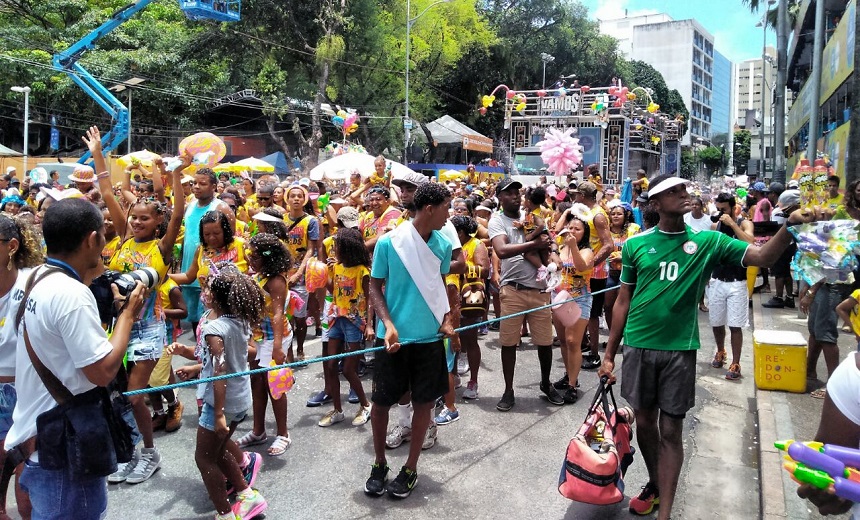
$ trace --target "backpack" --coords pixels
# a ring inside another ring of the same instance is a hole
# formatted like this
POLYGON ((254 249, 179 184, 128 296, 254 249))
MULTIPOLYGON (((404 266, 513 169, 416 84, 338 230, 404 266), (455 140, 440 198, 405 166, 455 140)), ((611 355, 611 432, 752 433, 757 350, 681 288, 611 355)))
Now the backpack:
POLYGON ((632 409, 625 407, 618 409, 612 390, 612 386, 604 376, 600 383, 585 420, 574 437, 569 441, 559 479, 559 492, 568 499, 579 502, 600 505, 606 505, 620 502, 623 498, 624 485, 623 478, 626 470, 633 461, 634 449, 631 445, 635 417, 632 409))

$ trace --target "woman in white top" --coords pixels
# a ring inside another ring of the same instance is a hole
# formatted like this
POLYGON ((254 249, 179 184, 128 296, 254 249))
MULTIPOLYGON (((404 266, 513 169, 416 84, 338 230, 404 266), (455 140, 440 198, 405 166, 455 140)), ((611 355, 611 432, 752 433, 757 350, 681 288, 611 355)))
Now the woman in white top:
POLYGON ((691 198, 691 212, 684 215, 684 222, 696 231, 710 230, 713 223, 709 215, 703 212, 704 205, 702 199, 697 196, 691 198))
MULTIPOLYGON (((44 262, 40 241, 35 231, 29 226, 16 217, 0 214, 0 284, 0 469, 4 466, 6 455, 4 443, 8 432, 12 424, 12 414, 18 398, 14 387, 17 335, 16 316, 26 283, 32 268, 44 262)), ((16 483, 16 499, 19 511, 23 518, 29 518, 31 510, 28 495, 16 483)), ((6 482, 0 488, 0 518, 6 518, 6 482)), ((21 465, 16 470, 16 474, 20 476, 21 465)))

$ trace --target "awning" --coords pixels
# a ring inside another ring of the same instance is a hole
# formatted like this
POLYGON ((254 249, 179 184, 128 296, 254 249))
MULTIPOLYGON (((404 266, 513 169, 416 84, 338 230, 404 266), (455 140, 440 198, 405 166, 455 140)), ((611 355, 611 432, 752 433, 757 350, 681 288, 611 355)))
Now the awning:
POLYGON ((18 156, 22 156, 23 154, 0 144, 0 157, 8 157, 13 156, 17 157, 18 156))
POLYGON ((426 125, 433 139, 439 144, 459 144, 463 149, 487 153, 493 153, 493 140, 481 134, 462 123, 447 115, 445 115, 426 125))

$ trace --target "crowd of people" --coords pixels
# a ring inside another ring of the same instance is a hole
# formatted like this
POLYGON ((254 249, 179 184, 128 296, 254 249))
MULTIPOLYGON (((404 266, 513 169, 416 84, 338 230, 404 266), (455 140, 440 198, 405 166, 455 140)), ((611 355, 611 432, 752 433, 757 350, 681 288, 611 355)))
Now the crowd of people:
MULTIPOLYGON (((740 355, 749 306, 748 267, 770 267, 776 290, 767 307, 793 307, 795 288, 789 265, 793 252, 787 226, 826 216, 820 212, 799 211, 798 186, 754 183, 745 199, 732 191, 641 170, 630 180, 632 196, 621 197, 622 187, 603 186, 598 165, 587 166, 581 180, 570 174, 525 186, 511 178, 468 178, 446 184, 416 172, 393 179, 384 157, 377 158, 374 172, 355 172, 347 182, 270 175, 219 175, 184 156, 171 172, 163 161, 125 167, 120 183, 113 185, 96 127, 84 139, 94 158, 94 168, 78 167, 69 187, 29 184, 12 187, 12 178, 1 178, 0 257, 10 259, 0 274, 0 418, 6 448, 24 447, 16 498, 21 513, 50 519, 52 509, 93 496, 81 518, 99 518, 107 500, 97 478, 83 482, 39 469, 35 418, 55 405, 27 357, 30 349, 74 394, 110 384, 132 391, 213 376, 243 374, 198 385, 196 461, 218 519, 252 518, 266 510, 267 502, 254 488, 264 457, 244 448, 265 443, 268 456, 283 456, 292 444, 287 422, 288 394, 272 391, 266 374, 243 375, 249 369, 309 361, 318 354, 304 350, 310 333, 321 339, 323 356, 355 352, 372 343, 381 350, 322 363, 324 387, 313 392, 305 406, 321 408, 318 426, 328 428, 349 418, 355 427, 370 422, 375 456, 365 493, 407 498, 417 484, 419 456, 436 442, 439 428, 461 419, 456 397, 478 399, 483 337, 498 330, 504 390, 495 407, 502 413, 515 408, 514 379, 518 348, 526 340, 535 345, 541 377, 536 386, 552 407, 577 403, 582 369, 613 379, 616 353, 623 352, 622 394, 636 411, 639 444, 650 480, 630 503, 631 512, 646 515, 659 505, 661 518, 669 518, 683 458, 683 419, 694 403, 699 314, 706 312, 718 347, 711 364, 718 369, 728 363, 726 380, 741 378, 740 355), (87 286, 104 272, 133 273, 149 268, 158 280, 146 291, 140 285, 128 294, 114 293, 114 319, 103 319, 87 286), (31 273, 44 263, 63 272, 63 296, 52 300, 48 286, 30 287, 31 273), (395 477, 389 481, 388 453, 406 442, 410 451, 395 477), (566 320, 548 304, 559 297, 576 305, 576 318, 566 320), (51 478, 70 485, 61 498, 45 498, 51 478), (32 348, 12 325, 20 306, 23 312, 32 348), (551 374, 554 347, 562 354, 564 374, 551 374), (250 414, 252 430, 233 440, 235 427, 250 414), (195 343, 179 343, 183 326, 190 326, 195 343), (767 220, 777 224, 760 234, 753 226, 767 220), (361 376, 373 370, 373 386, 366 389, 361 376), (269 404, 276 431, 265 429, 269 404), (345 407, 340 375, 349 383, 345 407), (728 325, 731 359, 724 344, 728 325), (191 360, 180 367, 173 355, 191 360)), ((132 394, 123 410, 139 448, 106 479, 113 484, 145 482, 164 464, 152 433, 178 431, 189 416, 174 390, 132 394)), ((810 358, 823 353, 830 373, 838 366, 836 306, 849 320, 860 294, 825 285, 804 288, 799 307, 810 309, 810 358)), ((836 177, 831 212, 858 218, 860 191, 855 182, 840 201, 836 177)))

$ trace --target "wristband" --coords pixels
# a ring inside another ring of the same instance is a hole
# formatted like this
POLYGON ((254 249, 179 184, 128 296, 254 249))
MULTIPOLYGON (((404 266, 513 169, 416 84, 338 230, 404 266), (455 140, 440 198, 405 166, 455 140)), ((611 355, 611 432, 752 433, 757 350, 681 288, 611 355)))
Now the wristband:
POLYGON ((104 171, 97 174, 97 179, 99 180, 107 178, 110 178, 110 174, 108 171, 104 171))

